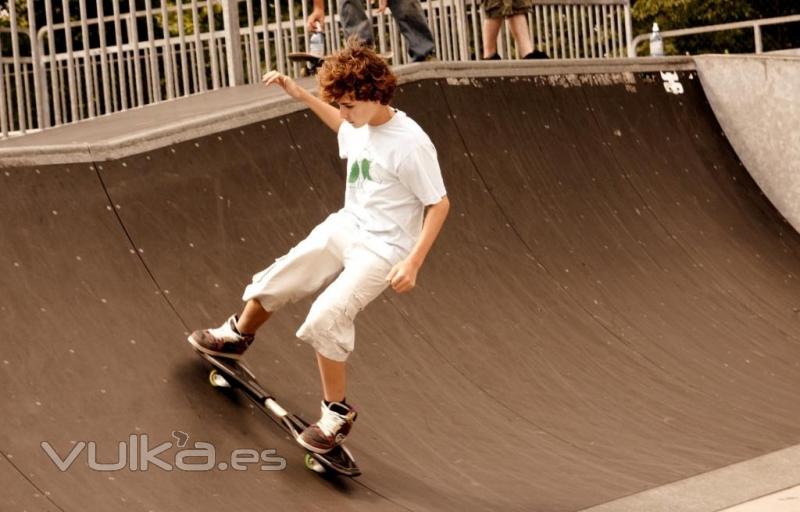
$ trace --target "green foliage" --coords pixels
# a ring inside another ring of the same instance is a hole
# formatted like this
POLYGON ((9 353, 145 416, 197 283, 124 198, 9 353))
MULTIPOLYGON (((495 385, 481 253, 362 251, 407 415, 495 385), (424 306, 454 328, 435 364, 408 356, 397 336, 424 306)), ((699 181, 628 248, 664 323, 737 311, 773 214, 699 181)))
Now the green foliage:
MULTIPOLYGON (((634 0, 632 10, 635 34, 650 32, 653 21, 658 23, 661 30, 688 28, 754 19, 788 15, 800 13, 800 3, 795 0, 634 0)), ((665 54, 731 53, 754 52, 753 32, 750 28, 677 38, 664 38, 665 54)), ((767 27, 763 29, 765 51, 795 47, 800 47, 800 22, 776 27, 767 27)), ((640 54, 647 51, 646 45, 639 48, 640 54)))
MULTIPOLYGON (((16 24, 21 33, 27 31, 29 26, 28 19, 27 0, 15 0, 16 12, 16 24)), ((12 55, 11 34, 5 30, 0 33, 0 46, 2 49, 0 56, 7 57, 12 55)), ((2 11, 2 15, 0 15, 0 28, 4 29, 10 29, 10 8, 8 0, 0 2, 0 11, 2 11)), ((26 56, 29 51, 29 39, 21 36, 18 40, 21 54, 26 56)))
MULTIPOLYGON (((191 12, 187 7, 190 2, 188 0, 183 3, 184 11, 182 18, 184 33, 187 36, 195 34, 194 20, 191 12)), ((201 5, 198 10, 199 32, 201 33, 209 31, 209 21, 208 10, 205 5, 201 5)), ((167 25, 170 37, 177 37, 180 32, 177 11, 170 11, 167 25)), ((214 18, 215 29, 218 31, 223 24, 223 12, 221 4, 215 3, 212 7, 214 18)), ((154 20, 157 26, 164 28, 163 18, 160 8, 154 15, 154 20)), ((166 3, 170 8, 174 8, 178 3, 174 0, 170 0, 166 3)))
MULTIPOLYGON (((28 20, 27 0, 15 0, 16 10, 17 26, 22 29, 27 29, 29 25, 28 20)), ((0 17, 0 27, 5 28, 10 28, 10 18, 4 15, 0 17)), ((0 4, 0 10, 10 14, 9 1, 2 1, 0 4)))

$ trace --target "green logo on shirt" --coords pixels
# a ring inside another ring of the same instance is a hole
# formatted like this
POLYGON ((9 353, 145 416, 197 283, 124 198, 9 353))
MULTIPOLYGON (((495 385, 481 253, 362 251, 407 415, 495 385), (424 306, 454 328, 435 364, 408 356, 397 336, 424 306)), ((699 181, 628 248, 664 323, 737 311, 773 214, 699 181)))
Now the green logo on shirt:
POLYGON ((360 161, 356 161, 352 164, 350 172, 348 179, 348 183, 352 184, 360 181, 367 180, 372 181, 369 172, 371 162, 365 158, 360 161))

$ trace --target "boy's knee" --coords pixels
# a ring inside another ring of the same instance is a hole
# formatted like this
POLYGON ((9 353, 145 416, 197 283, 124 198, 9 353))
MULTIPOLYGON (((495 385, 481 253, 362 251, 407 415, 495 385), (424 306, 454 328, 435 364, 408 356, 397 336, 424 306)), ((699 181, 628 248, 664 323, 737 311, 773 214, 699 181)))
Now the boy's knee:
POLYGON ((295 335, 300 339, 312 345, 315 350, 330 359, 338 361, 345 361, 353 349, 355 335, 353 322, 357 309, 349 307, 346 303, 319 301, 312 306, 306 319, 295 335))
POLYGON ((353 338, 348 337, 343 338, 328 330, 318 330, 314 324, 308 324, 304 323, 299 329, 296 334, 299 339, 309 344, 317 352, 328 359, 341 362, 346 361, 354 349, 353 338))
POLYGON ((320 297, 312 306, 302 327, 306 327, 309 331, 327 333, 352 323, 355 315, 347 313, 351 309, 344 301, 330 300, 325 300, 320 297))

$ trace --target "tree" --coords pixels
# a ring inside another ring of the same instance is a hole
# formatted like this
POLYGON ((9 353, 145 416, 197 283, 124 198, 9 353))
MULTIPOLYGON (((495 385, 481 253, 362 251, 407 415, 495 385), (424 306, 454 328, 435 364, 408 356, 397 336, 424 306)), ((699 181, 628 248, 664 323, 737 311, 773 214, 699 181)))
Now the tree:
MULTIPOLYGON (((657 22, 662 30, 687 28, 746 20, 788 15, 800 13, 800 4, 795 0, 633 0, 632 14, 635 34, 650 32, 653 21, 657 22)), ((665 52, 669 54, 730 53, 745 53, 754 52, 753 31, 749 29, 743 29, 670 39, 665 39, 665 52)), ((763 28, 764 51, 800 47, 800 24, 795 23, 773 27, 763 28)))

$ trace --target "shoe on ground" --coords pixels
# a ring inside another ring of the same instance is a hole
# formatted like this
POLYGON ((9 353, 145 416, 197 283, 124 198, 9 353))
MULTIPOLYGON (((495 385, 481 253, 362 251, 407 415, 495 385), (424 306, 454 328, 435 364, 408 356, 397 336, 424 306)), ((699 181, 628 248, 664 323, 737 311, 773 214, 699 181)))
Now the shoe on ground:
POLYGON ((432 52, 425 55, 412 60, 414 61, 412 62, 418 63, 429 62, 433 62, 438 61, 438 59, 435 54, 436 53, 432 52))
POLYGON ((549 57, 546 53, 539 50, 535 50, 524 56, 524 59, 529 60, 533 59, 537 60, 542 59, 549 59, 549 57))
POLYGON ((297 441, 301 446, 314 453, 324 454, 329 452, 341 444, 347 437, 357 416, 357 412, 344 403, 332 402, 328 407, 323 400, 321 408, 323 414, 318 421, 307 428, 298 436, 297 441))
POLYGON ((237 315, 232 315, 221 327, 195 331, 189 336, 188 341, 198 350, 210 355, 238 360, 248 348, 254 339, 254 335, 244 335, 239 332, 236 327, 238 319, 237 315))

